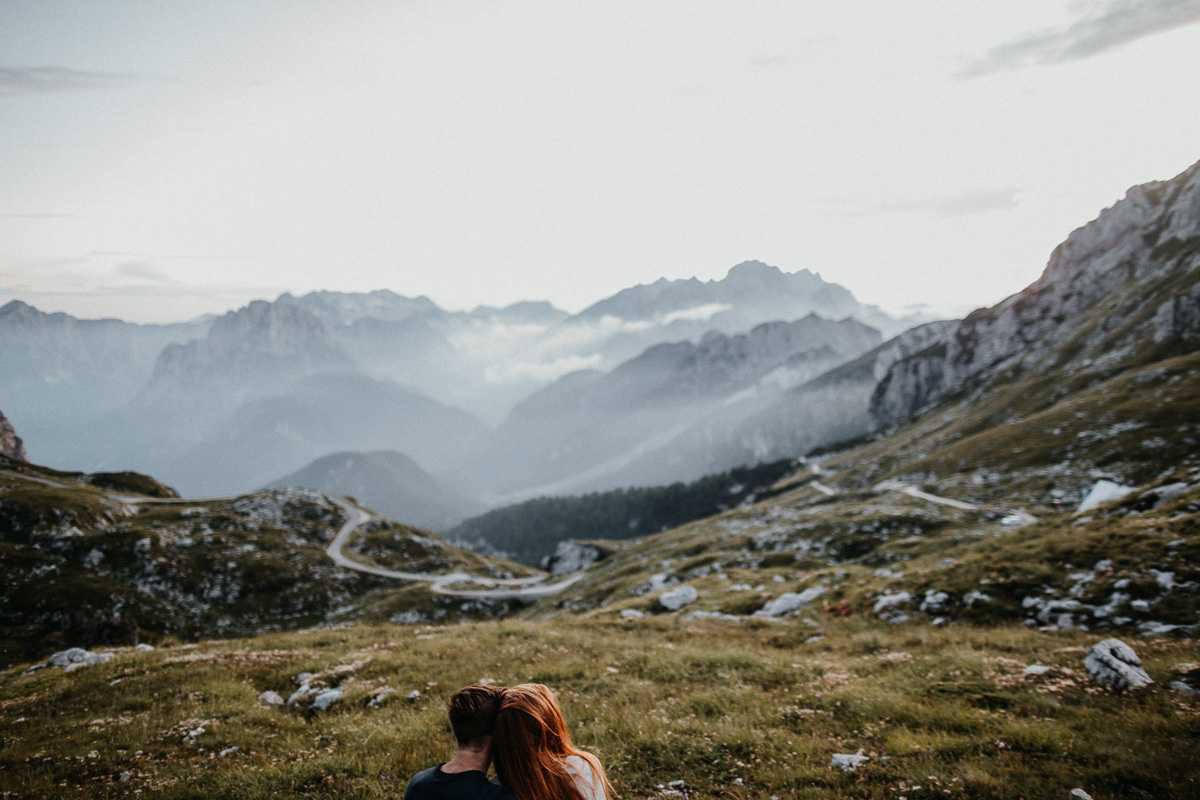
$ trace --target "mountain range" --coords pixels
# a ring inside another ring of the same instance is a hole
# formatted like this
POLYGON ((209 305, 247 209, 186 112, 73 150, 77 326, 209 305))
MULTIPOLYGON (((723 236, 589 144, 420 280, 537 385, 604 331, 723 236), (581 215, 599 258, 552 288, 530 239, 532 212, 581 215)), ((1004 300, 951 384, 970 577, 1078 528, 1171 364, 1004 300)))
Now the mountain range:
POLYGON ((23 343, 28 355, 5 374, 0 390, 32 449, 43 462, 96 470, 135 468, 158 476, 190 495, 222 495, 268 485, 331 453, 388 450, 402 454, 461 497, 490 499, 687 479, 742 463, 745 448, 708 433, 712 448, 697 443, 695 425, 732 430, 792 387, 879 344, 880 336, 863 318, 894 329, 905 325, 857 302, 849 291, 805 270, 790 274, 756 261, 733 266, 723 281, 665 281, 629 288, 573 316, 537 301, 467 312, 445 312, 426 298, 405 298, 391 292, 287 294, 184 326, 140 326, 114 321, 90 323, 12 303, 0 334, 23 343), (54 362, 89 365, 101 380, 77 365, 70 376, 74 390, 48 404, 54 362), (124 346, 79 345, 93 327, 124 346), (603 433, 594 423, 597 414, 605 417, 603 433))

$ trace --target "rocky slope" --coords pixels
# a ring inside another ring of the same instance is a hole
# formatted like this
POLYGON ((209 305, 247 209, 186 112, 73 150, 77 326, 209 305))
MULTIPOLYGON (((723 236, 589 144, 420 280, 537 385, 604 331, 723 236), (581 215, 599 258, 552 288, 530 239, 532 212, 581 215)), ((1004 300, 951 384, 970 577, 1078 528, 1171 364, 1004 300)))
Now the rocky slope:
POLYGON ((1028 288, 992 308, 978 310, 948 330, 921 352, 900 359, 884 376, 871 399, 871 413, 878 428, 889 428, 954 393, 1054 371, 1069 375, 1090 369, 1120 370, 1172 352, 1186 352, 1200 341, 1200 186, 1199 163, 1172 179, 1131 188, 1124 199, 1078 230, 1054 251, 1042 276, 1028 288))
POLYGON ((12 425, 4 415, 0 412, 0 454, 19 460, 27 460, 27 455, 23 441, 16 433, 12 425))
MULTIPOLYGON (((140 638, 223 636, 301 627, 346 618, 360 604, 378 616, 408 613, 431 619, 494 613, 493 609, 431 594, 429 587, 340 567, 325 552, 346 519, 346 506, 324 493, 302 489, 274 489, 230 498, 202 501, 182 500, 147 476, 64 473, 0 456, 0 605, 0 660, 7 662, 73 646, 133 644, 140 638)), ((372 515, 354 532, 345 550, 358 560, 410 572, 430 575, 462 570, 488 578, 510 577, 522 568, 452 547, 434 535, 372 515)))

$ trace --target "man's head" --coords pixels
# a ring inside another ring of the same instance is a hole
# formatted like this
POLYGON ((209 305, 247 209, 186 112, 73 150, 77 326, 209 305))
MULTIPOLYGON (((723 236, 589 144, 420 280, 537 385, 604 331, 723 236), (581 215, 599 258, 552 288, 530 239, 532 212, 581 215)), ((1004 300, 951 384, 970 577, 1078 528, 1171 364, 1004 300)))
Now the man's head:
POLYGON ((448 713, 450 724, 458 745, 459 749, 481 752, 488 748, 503 694, 503 688, 473 684, 456 691, 448 700, 448 713))

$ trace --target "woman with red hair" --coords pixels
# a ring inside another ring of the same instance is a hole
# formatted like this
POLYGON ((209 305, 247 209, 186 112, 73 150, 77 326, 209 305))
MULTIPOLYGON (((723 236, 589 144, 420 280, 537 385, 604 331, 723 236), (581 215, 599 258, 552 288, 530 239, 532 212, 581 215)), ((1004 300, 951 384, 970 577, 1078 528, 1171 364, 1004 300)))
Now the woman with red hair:
POLYGON ((493 755, 498 779, 520 800, 606 800, 612 791, 602 766, 595 756, 573 746, 557 700, 546 686, 539 684, 522 684, 505 690, 496 720, 493 738, 493 755))

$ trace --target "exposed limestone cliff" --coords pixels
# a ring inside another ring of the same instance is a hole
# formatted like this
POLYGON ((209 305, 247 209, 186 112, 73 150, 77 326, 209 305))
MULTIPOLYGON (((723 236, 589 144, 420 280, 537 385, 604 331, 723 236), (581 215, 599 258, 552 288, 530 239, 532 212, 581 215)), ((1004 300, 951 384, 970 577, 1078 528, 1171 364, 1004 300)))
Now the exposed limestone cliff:
POLYGON ((22 460, 27 460, 27 454, 22 439, 16 433, 10 422, 0 412, 0 454, 22 460))
POLYGON ((1037 374, 1060 368, 1070 374, 1085 368, 1119 363, 1152 344, 1174 342, 1182 349, 1193 349, 1200 340, 1200 162, 1171 180, 1132 187, 1124 199, 1072 234, 1054 251, 1042 276, 1029 287, 992 308, 977 310, 914 354, 899 359, 883 376, 871 398, 871 415, 876 428, 886 428, 911 417, 938 400, 969 385, 1006 375, 1037 374))

